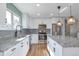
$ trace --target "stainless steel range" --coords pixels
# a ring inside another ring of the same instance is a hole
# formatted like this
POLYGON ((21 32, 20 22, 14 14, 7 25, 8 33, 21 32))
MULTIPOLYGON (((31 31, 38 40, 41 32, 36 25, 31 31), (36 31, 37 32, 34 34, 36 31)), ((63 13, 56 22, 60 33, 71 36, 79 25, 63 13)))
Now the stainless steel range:
POLYGON ((46 24, 39 24, 38 29, 38 37, 39 41, 46 41, 47 39, 47 33, 46 28, 46 24))

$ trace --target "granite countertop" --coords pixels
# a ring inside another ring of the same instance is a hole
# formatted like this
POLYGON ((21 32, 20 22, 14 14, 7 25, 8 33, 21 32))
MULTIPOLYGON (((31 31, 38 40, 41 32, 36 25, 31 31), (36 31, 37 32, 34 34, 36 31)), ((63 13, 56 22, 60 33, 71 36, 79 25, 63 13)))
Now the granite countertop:
POLYGON ((56 36, 48 35, 48 36, 58 43, 63 47, 79 47, 79 38, 72 37, 66 36, 56 36))
POLYGON ((11 48, 23 40, 17 41, 16 40, 18 39, 27 37, 28 35, 24 36, 22 36, 17 38, 13 37, 9 37, 5 38, 7 37, 1 38, 0 39, 0 52, 3 52, 11 48))

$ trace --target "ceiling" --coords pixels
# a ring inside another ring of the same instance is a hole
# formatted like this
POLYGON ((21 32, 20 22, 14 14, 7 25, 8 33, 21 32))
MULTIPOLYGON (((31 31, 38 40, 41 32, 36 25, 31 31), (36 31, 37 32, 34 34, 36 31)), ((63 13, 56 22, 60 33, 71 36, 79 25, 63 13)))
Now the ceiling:
MULTIPOLYGON (((53 17, 58 15, 58 11, 57 6, 61 6, 60 12, 60 16, 65 17, 69 16, 69 11, 70 13, 69 9, 70 10, 69 8, 70 4, 66 3, 38 3, 39 4, 41 5, 38 7, 36 5, 37 3, 15 3, 13 4, 23 13, 27 13, 30 17, 34 17, 38 18, 39 17, 44 18, 42 17, 46 18, 53 17)), ((74 3, 71 4, 72 8, 72 15, 76 17, 79 17, 79 4, 77 3, 72 4, 74 3)))

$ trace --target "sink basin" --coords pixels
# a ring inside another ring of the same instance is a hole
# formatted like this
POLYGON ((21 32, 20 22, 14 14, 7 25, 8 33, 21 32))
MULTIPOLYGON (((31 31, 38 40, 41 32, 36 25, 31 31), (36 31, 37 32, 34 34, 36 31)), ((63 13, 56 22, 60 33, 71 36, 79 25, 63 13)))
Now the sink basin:
POLYGON ((25 36, 27 37, 31 36, 29 35, 25 36))

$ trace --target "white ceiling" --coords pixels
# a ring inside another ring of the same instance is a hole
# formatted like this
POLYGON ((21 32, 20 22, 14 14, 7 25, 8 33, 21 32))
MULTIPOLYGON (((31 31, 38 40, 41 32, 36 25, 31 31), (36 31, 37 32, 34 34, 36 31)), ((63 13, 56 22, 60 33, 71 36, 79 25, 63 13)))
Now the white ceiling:
MULTIPOLYGON (((62 9, 66 8, 63 12, 60 13, 61 16, 65 16, 65 17, 69 16, 69 4, 66 3, 39 3, 41 5, 38 7, 36 6, 36 3, 14 3, 14 4, 22 13, 26 13, 29 14, 30 17, 46 17, 47 18, 47 17, 57 16, 57 14, 58 12, 57 12, 58 10, 57 10, 57 6, 61 6, 61 11, 62 9), (50 15, 51 13, 53 13, 53 15, 50 15), (37 15, 37 13, 40 13, 40 15, 39 14, 37 15), (67 7, 67 8, 66 8, 67 7)), ((79 17, 79 4, 75 3, 75 4, 72 4, 72 15, 76 17, 79 17)))

